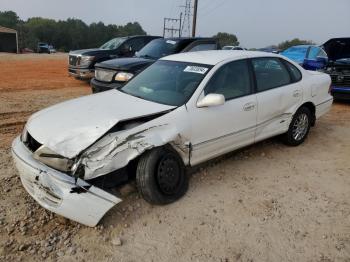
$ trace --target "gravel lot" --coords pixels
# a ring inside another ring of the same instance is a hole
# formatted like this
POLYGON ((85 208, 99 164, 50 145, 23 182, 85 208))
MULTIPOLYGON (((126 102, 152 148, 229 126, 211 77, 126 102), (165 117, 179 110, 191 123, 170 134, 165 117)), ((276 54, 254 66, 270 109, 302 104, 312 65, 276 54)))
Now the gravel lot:
POLYGON ((192 175, 188 194, 176 203, 166 206, 152 206, 139 197, 132 184, 124 187, 125 201, 111 210, 96 228, 85 227, 46 211, 30 198, 22 187, 11 159, 10 150, 11 142, 20 132, 27 118, 34 112, 55 103, 91 93, 88 84, 67 76, 67 54, 44 55, 18 55, 0 54, 1 81, 0 86, 0 261, 134 261, 350 261, 350 103, 335 103, 331 112, 319 120, 305 143, 297 148, 286 147, 275 138, 230 154, 190 171, 192 175))

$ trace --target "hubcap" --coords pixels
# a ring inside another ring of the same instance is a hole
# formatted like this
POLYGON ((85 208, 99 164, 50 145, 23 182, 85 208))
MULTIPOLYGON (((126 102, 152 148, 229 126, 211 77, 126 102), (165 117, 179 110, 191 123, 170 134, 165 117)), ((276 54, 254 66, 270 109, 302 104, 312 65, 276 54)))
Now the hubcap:
POLYGON ((180 168, 176 160, 173 156, 169 155, 165 155, 160 161, 158 167, 157 174, 157 178, 159 186, 160 189, 162 193, 169 195, 175 194, 177 191, 179 186, 180 180, 180 168))
POLYGON ((299 115, 294 123, 292 131, 292 135, 295 140, 298 141, 302 140, 305 136, 308 130, 309 122, 309 120, 307 114, 303 113, 299 115))

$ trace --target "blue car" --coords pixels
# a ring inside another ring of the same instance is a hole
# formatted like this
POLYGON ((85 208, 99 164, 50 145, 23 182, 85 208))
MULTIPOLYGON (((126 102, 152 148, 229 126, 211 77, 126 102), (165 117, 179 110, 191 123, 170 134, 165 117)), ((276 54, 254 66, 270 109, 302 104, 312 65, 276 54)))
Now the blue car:
POLYGON ((287 49, 280 53, 281 54, 294 61, 301 65, 304 68, 308 70, 314 70, 312 71, 323 69, 327 66, 328 61, 328 57, 326 52, 320 47, 313 45, 297 45, 299 46, 294 46, 287 49))

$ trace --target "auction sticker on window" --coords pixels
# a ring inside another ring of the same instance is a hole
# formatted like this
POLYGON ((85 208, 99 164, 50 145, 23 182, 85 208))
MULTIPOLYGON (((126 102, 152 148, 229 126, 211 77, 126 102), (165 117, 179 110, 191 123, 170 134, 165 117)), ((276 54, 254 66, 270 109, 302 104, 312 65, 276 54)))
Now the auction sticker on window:
POLYGON ((184 72, 188 72, 201 74, 205 74, 208 70, 209 69, 205 67, 195 66, 187 66, 184 70, 184 72))
POLYGON ((176 44, 176 41, 171 40, 167 40, 166 43, 174 45, 176 44))

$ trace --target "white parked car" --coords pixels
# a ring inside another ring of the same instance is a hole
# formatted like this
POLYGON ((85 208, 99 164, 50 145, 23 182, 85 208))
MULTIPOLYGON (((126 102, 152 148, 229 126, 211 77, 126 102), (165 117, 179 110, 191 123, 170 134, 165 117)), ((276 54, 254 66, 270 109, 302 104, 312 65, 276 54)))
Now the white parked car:
POLYGON ((184 195, 188 187, 188 178, 185 171, 185 166, 193 166, 226 153, 270 137, 282 134, 287 145, 297 146, 303 142, 317 119, 331 108, 333 99, 329 92, 331 81, 328 75, 318 72, 307 71, 295 63, 281 56, 262 52, 232 51, 206 51, 179 54, 163 58, 149 67, 120 89, 83 97, 52 106, 33 115, 28 121, 20 137, 16 138, 12 147, 14 159, 24 186, 31 196, 45 208, 61 215, 89 226, 95 226, 107 211, 121 200, 119 196, 112 194, 109 188, 135 177, 139 192, 149 203, 162 204, 171 203, 184 195))

